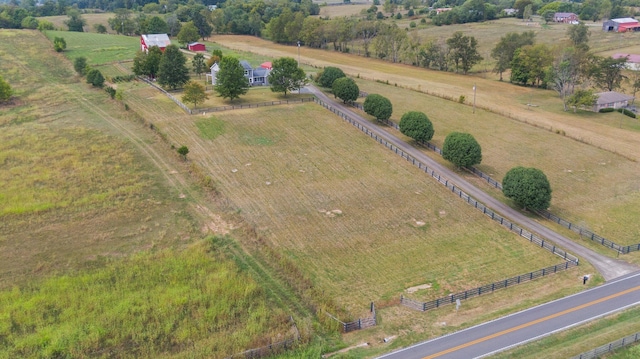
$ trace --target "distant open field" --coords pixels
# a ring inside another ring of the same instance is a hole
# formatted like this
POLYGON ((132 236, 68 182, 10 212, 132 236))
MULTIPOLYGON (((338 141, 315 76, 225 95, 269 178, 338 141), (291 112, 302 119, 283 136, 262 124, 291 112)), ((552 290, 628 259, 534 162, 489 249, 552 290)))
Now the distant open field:
MULTIPOLYGON (((104 25, 107 29, 108 33, 116 33, 110 27, 108 23, 108 19, 115 17, 115 13, 94 13, 90 14, 82 14, 82 18, 86 20, 86 24, 83 28, 85 32, 95 32, 94 27, 95 24, 100 24, 104 25)), ((55 27, 60 30, 66 31, 68 28, 64 23, 69 17, 65 15, 61 15, 59 16, 55 16, 39 17, 38 19, 46 20, 54 24, 55 27)))
POLYGON ((60 31, 48 31, 44 34, 52 41, 55 37, 63 37, 68 45, 65 54, 68 58, 86 57, 88 65, 96 65, 124 60, 132 60, 139 49, 139 38, 119 35, 95 34, 89 34, 76 32, 60 31))
POLYGON ((206 223, 194 208, 205 208, 208 204, 196 206, 199 191, 187 180, 185 164, 153 133, 139 123, 139 118, 108 97, 104 91, 90 88, 75 75, 70 62, 50 48, 50 42, 38 31, 0 30, 0 72, 16 91, 14 103, 0 107, 0 289, 0 357, 85 357, 117 352, 121 355, 166 357, 183 354, 204 357, 224 357, 246 349, 267 344, 289 333, 291 309, 274 302, 273 288, 265 289, 263 279, 256 280, 251 272, 240 267, 242 256, 228 257, 227 251, 212 243, 202 241, 205 229, 220 233, 228 231, 222 218, 209 215, 206 223))
MULTIPOLYGON (((356 4, 344 4, 329 6, 321 6, 319 16, 323 18, 331 18, 343 17, 356 16, 360 14, 362 10, 365 10, 371 7, 372 3, 366 5, 356 4)), ((379 7, 381 10, 382 8, 380 5, 379 7)))

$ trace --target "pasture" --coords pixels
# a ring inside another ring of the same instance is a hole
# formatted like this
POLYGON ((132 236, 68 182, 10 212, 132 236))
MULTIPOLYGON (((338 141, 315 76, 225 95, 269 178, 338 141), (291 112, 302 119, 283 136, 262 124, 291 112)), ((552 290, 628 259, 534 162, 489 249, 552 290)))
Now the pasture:
MULTIPOLYGON (((115 31, 111 30, 107 19, 115 17, 115 13, 90 13, 88 14, 81 14, 82 18, 86 20, 86 24, 83 29, 85 33, 95 32, 94 27, 95 24, 100 24, 104 25, 107 29, 108 33, 115 34, 115 31)), ((69 28, 63 23, 69 18, 65 15, 60 15, 58 16, 52 16, 38 17, 39 20, 43 20, 51 22, 56 28, 56 29, 64 31, 69 28)))
POLYGON ((139 37, 133 37, 117 35, 99 34, 89 34, 77 32, 59 31, 48 31, 44 33, 52 42, 55 37, 63 37, 68 45, 64 55, 72 60, 78 57, 85 57, 89 66, 97 65, 119 61, 130 60, 134 58, 136 51, 140 51, 139 41, 139 37))
POLYGON ((199 202, 199 189, 187 180, 188 167, 156 135, 141 126, 137 117, 109 98, 104 91, 92 89, 75 76, 70 61, 49 49, 51 44, 39 31, 1 30, 0 35, 0 71, 16 92, 16 101, 11 105, 0 107, 0 287, 0 335, 3 339, 0 357, 72 356, 85 357, 112 351, 127 355, 171 356, 183 352, 190 356, 223 357, 250 347, 263 345, 289 332, 288 308, 273 302, 274 289, 265 290, 262 279, 254 279, 254 273, 243 269, 220 249, 202 240, 205 232, 226 233, 230 225, 208 211, 209 202, 199 202), (252 309, 237 305, 250 300, 252 309))
MULTIPOLYGON (((549 177, 554 191, 551 209, 577 224, 582 225, 614 241, 627 244, 636 243, 640 227, 632 219, 637 213, 640 183, 637 178, 639 157, 633 148, 640 144, 640 138, 637 133, 637 121, 618 114, 604 114, 563 112, 561 103, 554 92, 516 86, 506 83, 474 76, 465 76, 427 70, 339 53, 305 48, 301 55, 304 62, 319 66, 337 66, 358 80, 361 90, 371 93, 379 93, 389 98, 394 105, 394 118, 397 122, 402 113, 411 110, 422 110, 433 120, 436 131, 434 144, 441 146, 445 136, 452 131, 466 131, 474 135, 483 148, 483 162, 478 168, 500 180, 510 168, 520 165, 539 167, 549 177), (473 85, 477 86, 476 113, 472 114, 473 85), (460 95, 466 96, 465 105, 442 99, 446 97, 456 101, 460 95), (526 103, 535 103, 537 107, 528 107, 526 103)), ((269 52, 278 57, 294 49, 251 38, 219 37, 218 42, 236 49, 245 49, 249 46, 256 52, 269 52)))

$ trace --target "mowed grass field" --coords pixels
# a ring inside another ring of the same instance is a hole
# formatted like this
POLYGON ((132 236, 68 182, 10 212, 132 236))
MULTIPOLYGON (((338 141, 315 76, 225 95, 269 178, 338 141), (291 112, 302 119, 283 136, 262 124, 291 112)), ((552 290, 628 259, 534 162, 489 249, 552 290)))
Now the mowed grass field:
POLYGON ((77 32, 61 31, 48 31, 44 33, 52 42, 55 37, 63 37, 68 45, 65 51, 65 56, 73 60, 79 57, 85 57, 89 66, 133 59, 137 51, 140 51, 139 41, 139 37, 131 36, 100 34, 89 34, 77 32))
MULTIPOLYGON (((194 209, 209 205, 198 201, 196 186, 185 180, 186 168, 159 138, 139 124, 135 117, 109 98, 104 91, 92 89, 75 76, 70 62, 52 50, 46 36, 34 31, 0 30, 0 71, 16 92, 13 104, 0 106, 0 339, 0 358, 119 356, 175 357, 189 356, 219 358, 269 343, 290 334, 289 308, 278 306, 263 285, 231 259, 215 240, 203 241, 205 223, 194 209)), ((221 219, 208 218, 206 228, 222 227, 221 219)))
POLYGON ((435 289, 422 292, 417 296, 427 299, 556 263, 558 259, 503 230, 447 191, 417 169, 410 166, 331 113, 314 104, 231 111, 208 115, 186 116, 172 110, 176 106, 164 101, 147 101, 155 93, 151 88, 139 87, 128 92, 128 103, 153 121, 176 146, 187 145, 190 150, 189 157, 205 169, 215 179, 220 190, 228 196, 232 204, 274 247, 294 260, 314 282, 352 312, 357 312, 369 302, 397 298, 407 287, 432 282, 435 289))
MULTIPOLYGON (((433 120, 435 129, 434 143, 440 147, 450 131, 464 131, 474 135, 483 148, 483 162, 479 168, 499 180, 514 166, 538 167, 549 177, 553 190, 552 211, 617 243, 628 244, 638 243, 640 228, 635 220, 639 202, 638 157, 633 144, 640 144, 640 136, 634 128, 637 121, 618 114, 566 113, 561 110, 562 105, 553 92, 520 87, 492 80, 432 71, 332 52, 304 49, 302 53, 303 61, 318 66, 338 66, 354 77, 360 76, 358 82, 361 90, 371 93, 379 93, 389 98, 394 106, 393 120, 398 121, 403 113, 410 110, 422 110, 433 120), (457 98, 456 94, 466 96, 466 106, 423 93, 437 93, 457 98), (478 85, 476 114, 468 102, 473 98, 473 84, 478 85), (388 80, 390 85, 366 80, 362 77, 388 80), (480 106, 494 109, 512 118, 482 110, 480 106), (541 105, 537 107, 525 106, 531 102, 541 105)), ((279 54, 289 51, 288 47, 243 37, 220 37, 218 41, 234 48, 246 48, 250 43, 254 52, 270 51, 279 54)))

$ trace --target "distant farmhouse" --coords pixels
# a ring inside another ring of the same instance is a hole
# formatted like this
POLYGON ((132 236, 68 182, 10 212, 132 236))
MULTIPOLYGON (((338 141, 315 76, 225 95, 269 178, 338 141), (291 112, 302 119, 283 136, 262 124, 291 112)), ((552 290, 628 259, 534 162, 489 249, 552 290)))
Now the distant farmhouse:
POLYGON ((612 91, 607 92, 598 93, 594 94, 599 97, 598 98, 595 105, 593 107, 593 111, 597 113, 600 109, 607 108, 615 108, 615 109, 628 107, 630 100, 632 103, 635 97, 612 91))
POLYGON ((637 19, 631 18, 619 18, 615 19, 611 19, 603 22, 603 31, 625 32, 630 31, 640 31, 640 25, 637 19))
POLYGON ((627 54, 617 53, 611 56, 614 59, 627 58, 625 65, 627 69, 636 71, 640 69, 640 55, 636 54, 627 54))
POLYGON ((553 17, 553 21, 555 22, 564 23, 572 23, 570 24, 577 23, 579 20, 578 15, 574 13, 560 12, 556 12, 553 17))
MULTIPOLYGON (((255 68, 253 68, 246 60, 241 60, 240 63, 244 70, 244 75, 249 81, 250 86, 254 86, 269 85, 267 77, 271 71, 272 67, 271 62, 266 62, 255 68)), ((219 66, 217 62, 210 67, 211 73, 207 74, 207 78, 211 77, 211 82, 214 86, 216 84, 217 74, 219 71, 219 66)))
POLYGON ((518 9, 512 8, 505 8, 507 9, 503 9, 505 16, 516 16, 518 12, 518 9))
POLYGON ((141 51, 148 52, 149 48, 155 46, 159 47, 161 51, 165 52, 164 51, 167 46, 171 44, 171 42, 167 34, 144 34, 140 36, 141 51))

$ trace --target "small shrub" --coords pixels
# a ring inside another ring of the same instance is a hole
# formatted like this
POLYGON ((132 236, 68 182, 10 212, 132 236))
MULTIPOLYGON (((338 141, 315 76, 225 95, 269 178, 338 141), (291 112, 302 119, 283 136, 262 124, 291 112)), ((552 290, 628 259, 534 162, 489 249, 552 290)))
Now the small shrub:
POLYGON ((417 25, 415 21, 411 21, 409 26, 411 27, 409 28, 415 28, 417 25))
POLYGON ((414 10, 412 9, 410 9, 407 14, 408 17, 413 17, 415 14, 414 10))
POLYGON ((116 90, 112 87, 111 86, 107 86, 105 89, 106 92, 110 95, 111 99, 114 99, 116 94, 116 90))
POLYGON ((423 17, 420 21, 421 24, 426 24, 426 19, 424 18, 423 17))
POLYGON ((183 157, 183 159, 186 159, 186 157, 189 152, 189 150, 187 146, 182 146, 177 149, 177 153, 183 157))
POLYGON ((627 116, 635 119, 636 118, 636 114, 633 112, 625 108, 622 113, 627 116))
POLYGON ((601 113, 607 113, 612 112, 616 109, 612 108, 603 108, 598 111, 601 113))
POLYGON ((397 19, 399 20, 402 19, 402 14, 401 13, 397 13, 396 18, 397 19))
POLYGON ((465 103, 466 97, 464 95, 460 95, 458 101, 458 103, 463 104, 465 103))

